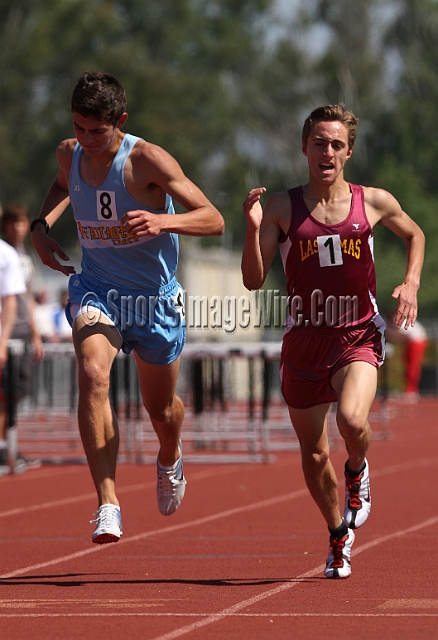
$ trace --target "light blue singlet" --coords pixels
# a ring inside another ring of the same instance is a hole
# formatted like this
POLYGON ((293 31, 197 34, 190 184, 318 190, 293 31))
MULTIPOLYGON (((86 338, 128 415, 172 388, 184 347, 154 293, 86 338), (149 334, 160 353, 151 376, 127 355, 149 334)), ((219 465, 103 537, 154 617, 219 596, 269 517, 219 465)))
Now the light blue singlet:
POLYGON ((173 233, 163 233, 156 237, 136 239, 127 235, 120 223, 121 218, 127 211, 141 209, 159 213, 175 214, 172 199, 167 194, 165 210, 153 211, 138 203, 127 191, 124 181, 124 166, 131 151, 139 138, 126 133, 115 157, 107 177, 100 187, 92 188, 83 181, 80 175, 80 159, 84 150, 77 142, 73 155, 70 179, 70 198, 82 251, 82 273, 86 278, 103 285, 116 288, 121 292, 146 291, 155 291, 168 284, 174 278, 178 261, 178 235, 173 233))
POLYGON ((146 208, 129 195, 124 183, 124 166, 131 151, 139 138, 126 134, 115 157, 107 177, 99 188, 91 188, 80 177, 80 159, 84 149, 77 143, 73 153, 70 181, 70 197, 82 250, 82 273, 72 275, 69 282, 69 302, 65 311, 68 321, 73 324, 73 313, 86 309, 88 304, 104 313, 114 324, 122 337, 122 349, 127 355, 134 349, 143 360, 151 364, 166 365, 174 361, 181 353, 185 340, 184 293, 175 276, 178 260, 178 234, 165 232, 154 238, 135 238, 128 236, 120 222, 126 211, 142 209, 159 214, 175 215, 171 197, 167 194, 165 210, 155 211, 146 208))

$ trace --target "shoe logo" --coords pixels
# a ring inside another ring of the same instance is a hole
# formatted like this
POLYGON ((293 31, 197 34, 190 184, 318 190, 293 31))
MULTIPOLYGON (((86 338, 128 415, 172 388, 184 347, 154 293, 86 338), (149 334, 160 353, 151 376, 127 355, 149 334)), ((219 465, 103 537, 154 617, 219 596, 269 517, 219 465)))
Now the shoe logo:
POLYGON ((365 490, 366 488, 366 496, 363 497, 364 501, 368 502, 369 504, 371 501, 370 490, 370 486, 368 481, 366 484, 365 490))

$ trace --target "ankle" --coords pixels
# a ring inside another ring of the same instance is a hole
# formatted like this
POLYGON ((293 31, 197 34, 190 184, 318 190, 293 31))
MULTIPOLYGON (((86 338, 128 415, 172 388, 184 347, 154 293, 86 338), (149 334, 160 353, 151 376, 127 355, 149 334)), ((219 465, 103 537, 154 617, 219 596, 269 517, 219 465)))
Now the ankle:
POLYGON ((363 463, 358 470, 352 470, 350 466, 348 461, 346 462, 345 467, 346 473, 351 477, 356 477, 360 475, 365 470, 366 466, 366 462, 365 459, 363 463))
POLYGON ((342 519, 342 523, 337 528, 333 529, 329 527, 328 527, 330 534, 331 537, 339 539, 343 538, 344 536, 348 534, 348 528, 344 520, 345 519, 342 519))

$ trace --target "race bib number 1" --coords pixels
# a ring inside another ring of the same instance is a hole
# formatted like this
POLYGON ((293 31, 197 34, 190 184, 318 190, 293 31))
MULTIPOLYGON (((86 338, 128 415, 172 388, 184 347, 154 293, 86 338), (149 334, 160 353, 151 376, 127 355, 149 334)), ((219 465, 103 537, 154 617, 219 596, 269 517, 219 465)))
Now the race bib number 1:
POLYGON ((96 194, 97 200, 96 207, 97 205, 97 216, 98 220, 107 221, 114 220, 118 219, 116 207, 116 199, 114 191, 101 191, 97 190, 96 194))
POLYGON ((318 249, 320 266, 322 267, 343 265, 342 249, 340 241, 340 237, 337 233, 336 235, 322 236, 317 237, 318 249))

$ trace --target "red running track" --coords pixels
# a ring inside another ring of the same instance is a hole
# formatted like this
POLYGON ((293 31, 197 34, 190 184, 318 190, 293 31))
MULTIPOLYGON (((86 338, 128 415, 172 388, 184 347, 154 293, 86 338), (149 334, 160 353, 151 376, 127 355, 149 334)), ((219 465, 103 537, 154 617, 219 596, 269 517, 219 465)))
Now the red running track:
MULTIPOLYGON (((356 640, 438 638, 438 505, 435 482, 438 459, 436 420, 438 401, 424 399, 417 405, 391 404, 391 439, 374 441, 369 455, 373 508, 367 524, 358 531, 352 554, 352 576, 346 580, 327 580, 322 575, 328 540, 324 522, 305 489, 298 452, 278 453, 276 463, 208 466, 186 465, 187 491, 182 508, 171 517, 160 516, 155 503, 155 466, 121 465, 118 474, 118 492, 124 519, 124 535, 118 544, 99 546, 91 544, 92 519, 96 504, 88 469, 84 466, 48 466, 20 475, 0 478, 1 505, 0 636, 8 640, 132 639, 152 640, 191 639, 261 640, 335 638, 346 635, 356 640)), ((340 448, 331 454, 338 476, 342 480, 345 452, 340 448)))

